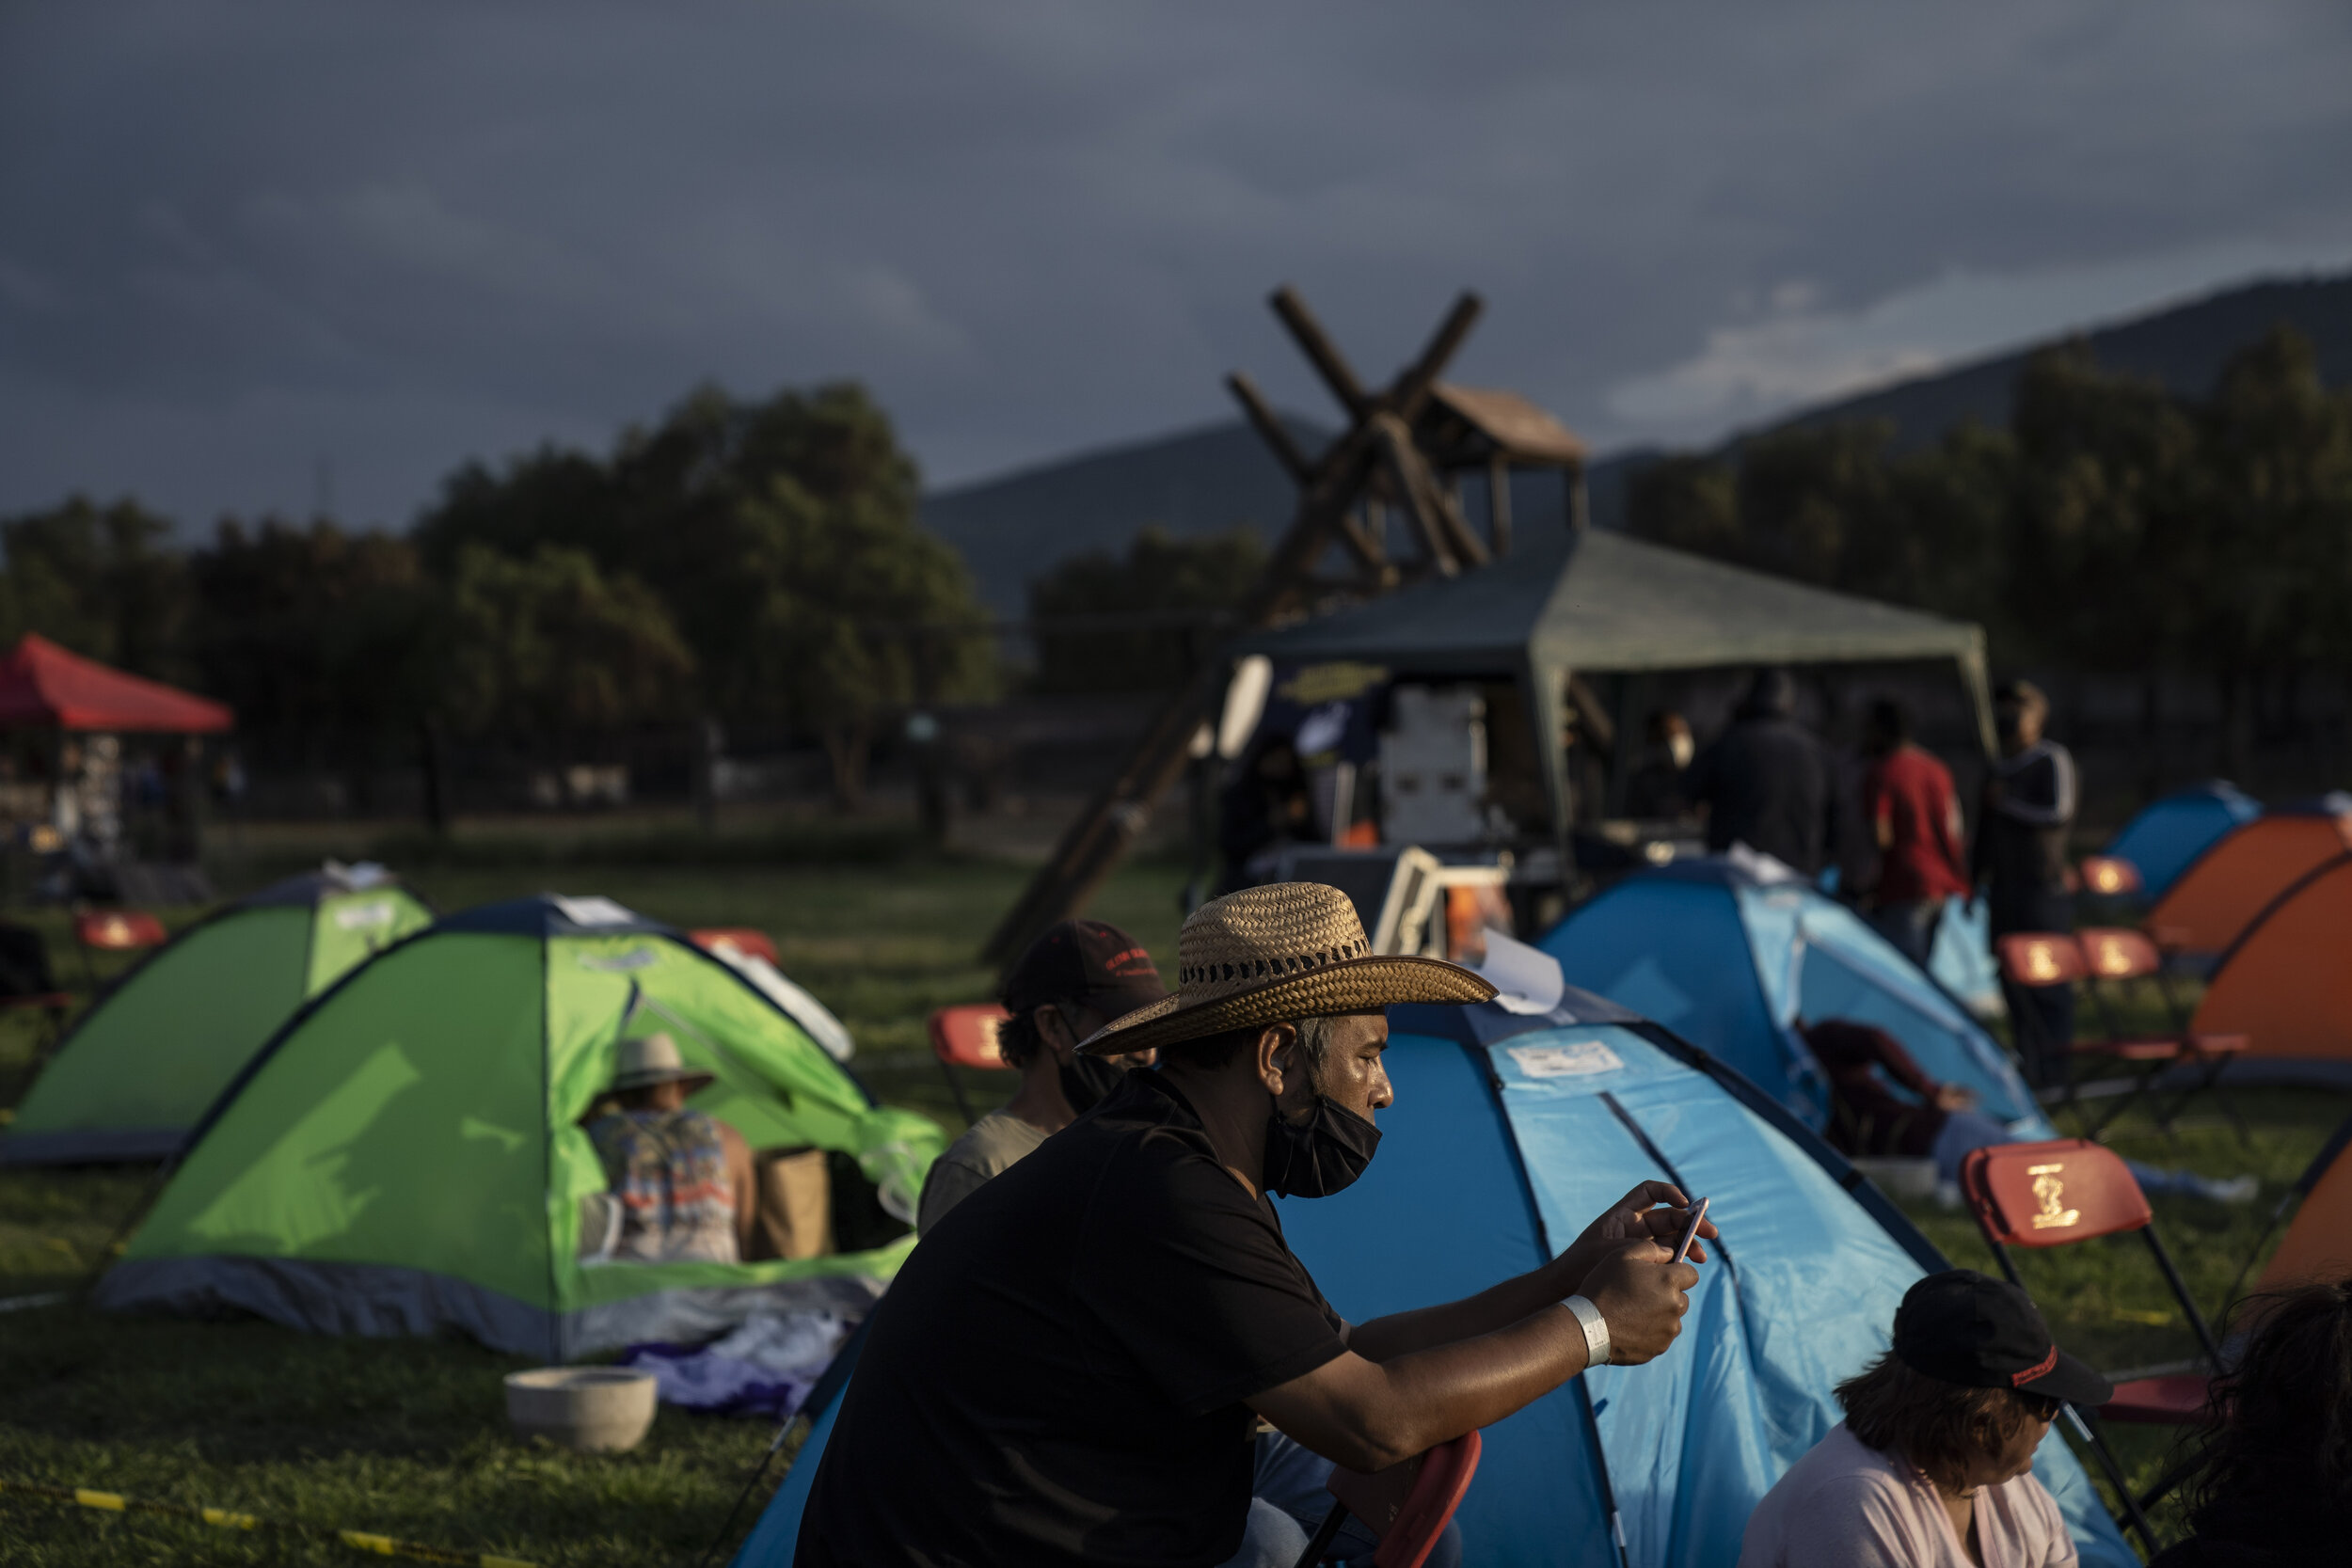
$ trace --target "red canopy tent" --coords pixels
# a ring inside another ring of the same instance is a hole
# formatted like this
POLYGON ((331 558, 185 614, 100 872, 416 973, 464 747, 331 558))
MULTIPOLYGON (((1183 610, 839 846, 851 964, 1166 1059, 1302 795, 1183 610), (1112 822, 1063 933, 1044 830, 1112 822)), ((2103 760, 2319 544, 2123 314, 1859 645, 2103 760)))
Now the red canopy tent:
POLYGON ((226 732, 233 727, 233 711, 224 705, 84 658, 37 634, 27 633, 0 663, 0 728, 51 728, 78 731, 162 733, 189 735, 226 732))

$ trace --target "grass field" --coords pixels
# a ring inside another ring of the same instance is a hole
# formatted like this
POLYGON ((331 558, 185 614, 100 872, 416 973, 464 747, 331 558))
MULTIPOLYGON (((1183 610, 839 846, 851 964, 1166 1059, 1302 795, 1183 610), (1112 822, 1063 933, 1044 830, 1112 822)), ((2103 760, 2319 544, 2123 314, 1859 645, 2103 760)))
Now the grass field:
MULTIPOLYGON (((594 1458, 515 1441, 504 1424, 499 1375, 524 1364, 460 1340, 318 1339, 261 1323, 102 1319, 68 1305, 0 1315, 0 1478, 235 1510, 310 1526, 356 1529, 551 1565, 691 1563, 710 1542, 771 1435, 765 1424, 662 1412, 651 1437, 633 1454, 594 1458)), ((936 1005, 984 997, 990 981, 976 950, 1024 879, 1020 866, 979 859, 872 857, 854 864, 602 864, 481 853, 421 873, 418 885, 444 910, 542 889, 601 894, 679 925, 753 925, 774 934, 786 969, 842 1016, 861 1041, 861 1069, 880 1097, 959 1125, 948 1092, 924 1049, 923 1016, 936 1005)), ((2251 1168, 2265 1180, 2263 1198, 2242 1209, 2159 1197, 2159 1221, 2207 1310, 2217 1308, 2278 1196, 2351 1105, 2329 1095, 2246 1096, 2260 1139, 2249 1153, 2217 1121, 2184 1125, 2176 1152, 2144 1124, 2127 1124, 2112 1139, 2128 1155, 2222 1174, 2251 1168)), ((352 1549, 299 1534, 226 1529, 144 1513, 108 1513, 0 1492, 0 1562, 47 1565, 132 1562, 247 1564, 360 1560, 352 1549)), ((2024 1268, 2063 1343, 2106 1369, 2185 1360, 2195 1349, 2144 1249, 2128 1240, 2027 1258, 2024 1268)), ((88 1272, 145 1187, 143 1171, 0 1172, 0 1298, 71 1288, 88 1272)), ((1120 872, 1092 911, 1128 927, 1164 957, 1173 952, 1181 871, 1147 863, 1120 872)), ((1928 1207, 1914 1215, 1954 1261, 1994 1268, 1970 1222, 1928 1207)), ((28 1075, 31 1036, 12 1024, 0 1045, 0 1105, 14 1104, 28 1075)), ((2162 1470, 2167 1434, 2124 1429, 2117 1441, 2142 1484, 2162 1470)), ((1003 1090, 1000 1080, 972 1085, 980 1103, 1003 1090)), ((53 918, 52 951, 67 953, 62 921, 53 918)), ((283 868, 254 856, 250 880, 283 868)))

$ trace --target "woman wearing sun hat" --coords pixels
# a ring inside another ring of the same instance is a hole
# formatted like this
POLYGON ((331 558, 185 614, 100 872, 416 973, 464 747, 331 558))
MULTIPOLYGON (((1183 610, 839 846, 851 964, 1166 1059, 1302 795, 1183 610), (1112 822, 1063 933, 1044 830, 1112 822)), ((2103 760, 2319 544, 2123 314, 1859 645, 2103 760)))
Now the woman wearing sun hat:
POLYGON ((1371 1118, 1394 1098, 1381 1064, 1387 1005, 1484 1003, 1495 989, 1465 969, 1435 959, 1374 955, 1346 896, 1316 883, 1247 889, 1201 907, 1184 925, 1175 992, 1117 1020, 1080 1045, 1099 1056, 1158 1051, 1159 1069, 1131 1073, 1095 1107, 962 1202, 915 1248, 870 1320, 867 1340, 814 1481, 794 1560, 804 1567, 902 1562, 1201 1568, 1232 1558, 1250 1518, 1255 1429, 1261 1417, 1329 1461, 1374 1471, 1516 1412, 1594 1364, 1646 1362, 1671 1345, 1696 1274, 1653 1239, 1677 1231, 1682 1194, 1645 1181, 1551 1263, 1467 1300, 1350 1326, 1333 1312, 1285 1243, 1267 1193, 1311 1198, 1345 1188, 1372 1159, 1378 1134, 1371 1118))
POLYGON ((2034 1453, 2064 1403, 2095 1407, 2113 1396, 2109 1380, 2058 1349, 2031 1299, 2019 1288, 1971 1270, 1953 1270, 1921 1278, 1908 1291, 1895 1317, 1892 1349, 1835 1390, 1847 1417, 1785 1475, 1756 1508, 1744 1535, 1740 1568, 2072 1568, 2078 1557, 2056 1502, 2030 1471, 2034 1453))

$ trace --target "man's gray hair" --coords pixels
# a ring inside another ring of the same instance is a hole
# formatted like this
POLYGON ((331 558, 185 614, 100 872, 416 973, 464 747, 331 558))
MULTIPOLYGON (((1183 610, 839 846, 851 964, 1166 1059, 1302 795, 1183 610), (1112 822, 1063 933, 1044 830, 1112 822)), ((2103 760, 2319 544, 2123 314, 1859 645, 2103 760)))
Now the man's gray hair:
POLYGON ((1311 1082, 1319 1085, 1337 1020, 1329 1016, 1317 1016, 1295 1020, 1299 1050, 1305 1058, 1311 1082))

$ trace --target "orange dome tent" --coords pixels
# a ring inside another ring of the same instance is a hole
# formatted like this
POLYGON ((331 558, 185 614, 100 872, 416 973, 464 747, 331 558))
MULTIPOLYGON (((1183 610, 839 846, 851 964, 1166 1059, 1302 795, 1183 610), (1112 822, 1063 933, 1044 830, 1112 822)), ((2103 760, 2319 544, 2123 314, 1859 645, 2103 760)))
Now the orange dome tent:
POLYGON ((2280 895, 2302 877, 2352 847, 2352 799, 2334 794, 2302 809, 2287 807, 2247 822, 2214 844, 2181 875, 2149 915, 2145 927, 2159 943, 2169 950, 2216 955, 2228 949, 2280 895))
POLYGON ((2302 1199, 2301 1207, 2258 1281, 2257 1290, 2268 1291, 2319 1280, 2339 1280, 2352 1275, 2352 1121, 2341 1127, 2295 1185, 2302 1199))
POLYGON ((2341 851, 2278 895, 2227 950, 2215 969, 2192 1022, 2192 1030, 2250 1036, 2251 1049, 2230 1075, 2234 1082, 2252 1078, 2352 1082, 2352 859, 2341 851))
POLYGON ((229 731, 233 725, 233 712, 225 705, 116 670, 72 653, 36 633, 27 633, 0 662, 0 728, 34 728, 125 733, 207 734, 229 731))

